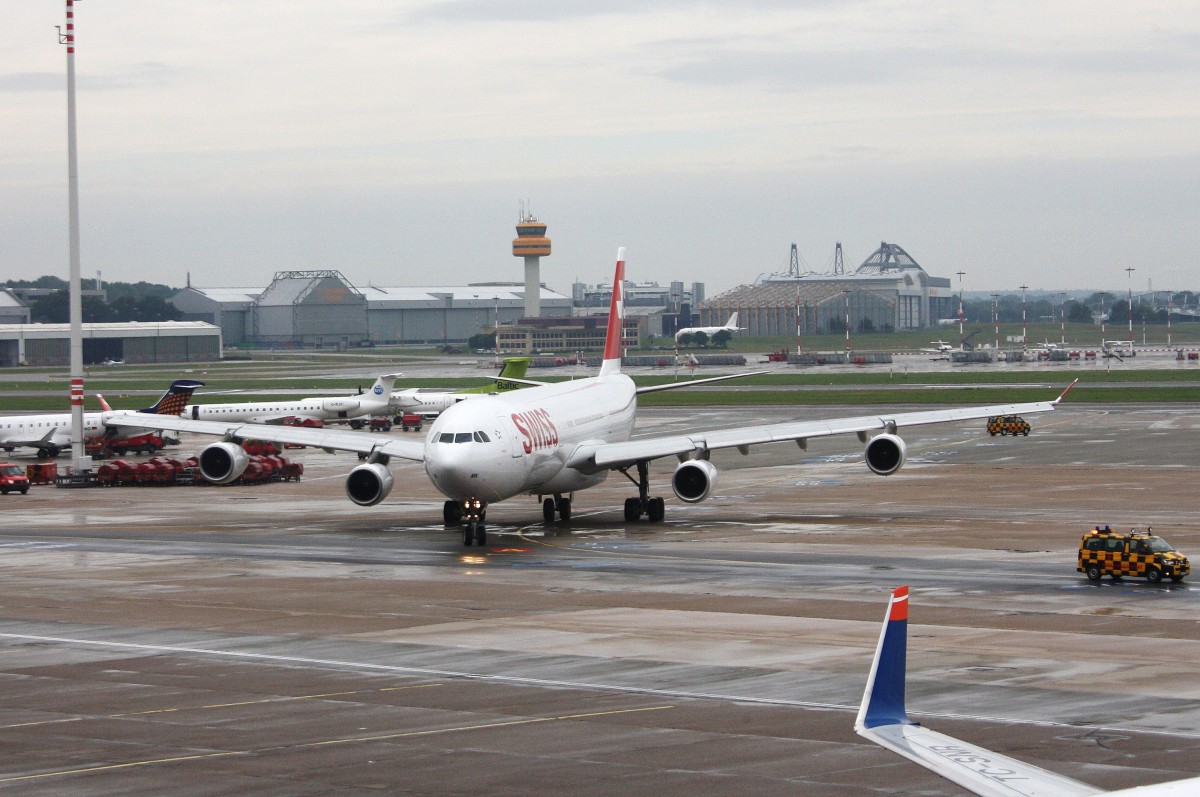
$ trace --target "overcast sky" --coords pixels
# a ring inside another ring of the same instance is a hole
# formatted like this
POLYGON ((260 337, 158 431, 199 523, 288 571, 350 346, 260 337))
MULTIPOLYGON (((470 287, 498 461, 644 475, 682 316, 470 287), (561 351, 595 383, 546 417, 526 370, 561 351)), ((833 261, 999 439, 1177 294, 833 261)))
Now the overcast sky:
MULTIPOLYGON (((826 270, 839 240, 853 268, 884 241, 900 244, 934 276, 964 275, 965 290, 1064 289, 1200 289, 1200 6, 1193 2, 943 2, 753 0, 725 3, 684 0, 368 0, 261 2, 210 0, 79 0, 76 17, 83 274, 116 280, 223 286, 265 286, 277 270, 338 268, 356 285, 430 285, 524 278, 510 246, 521 199, 548 224, 555 254, 543 260, 542 279, 552 288, 607 281, 618 245, 628 247, 628 277, 636 281, 704 281, 710 296, 767 272, 786 271, 793 241, 811 270, 826 270)), ((0 279, 68 273, 65 56, 54 26, 63 24, 65 2, 5 2, 0 17, 0 279)))

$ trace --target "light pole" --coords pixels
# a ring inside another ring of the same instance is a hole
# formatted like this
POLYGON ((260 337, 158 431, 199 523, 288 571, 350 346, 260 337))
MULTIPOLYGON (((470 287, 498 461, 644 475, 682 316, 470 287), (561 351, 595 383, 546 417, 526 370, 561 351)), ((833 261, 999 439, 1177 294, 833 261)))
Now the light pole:
POLYGON ((963 348, 964 340, 964 333, 963 324, 964 320, 963 299, 963 285, 962 278, 966 272, 960 271, 956 273, 959 279, 960 287, 959 305, 958 310, 958 315, 960 338, 960 352, 963 348))
POLYGON ((1001 295, 997 293, 992 293, 992 311, 994 327, 994 347, 997 352, 999 351, 999 335, 998 312, 998 301, 1001 295))
POLYGON ((1027 285, 1020 286, 1022 293, 1022 345, 1023 357, 1027 350, 1027 314, 1026 293, 1027 285))
POLYGON ((1065 346, 1065 292, 1060 292, 1060 345, 1065 346))
POLYGON ((1133 336, 1132 322, 1133 318, 1132 305, 1132 288, 1131 275, 1136 269, 1132 267, 1127 267, 1126 269, 1128 280, 1128 341, 1132 350, 1133 336))
POLYGON ((843 290, 845 298, 845 349, 848 360, 851 349, 850 336, 850 290, 843 290))
POLYGON ((1107 313, 1106 298, 1108 294, 1105 292, 1099 292, 1100 304, 1100 320, 1102 336, 1102 345, 1106 338, 1106 327, 1107 313))

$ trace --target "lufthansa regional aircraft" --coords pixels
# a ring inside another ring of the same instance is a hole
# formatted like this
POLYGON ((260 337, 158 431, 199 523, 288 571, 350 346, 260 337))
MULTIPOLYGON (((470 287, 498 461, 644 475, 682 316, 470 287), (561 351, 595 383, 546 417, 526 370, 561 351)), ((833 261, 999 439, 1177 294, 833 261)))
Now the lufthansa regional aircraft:
POLYGON ((737 326, 738 318, 738 312, 734 312, 724 326, 697 327, 689 327, 678 330, 675 334, 676 341, 682 336, 686 334, 694 334, 703 332, 710 337, 718 332, 723 331, 735 332, 744 329, 737 326))
MULTIPOLYGON (((0 448, 11 453, 16 447, 29 447, 37 449, 37 458, 42 459, 57 457, 63 450, 71 445, 71 413, 56 413, 55 414, 19 415, 0 417, 0 448)), ((191 397, 195 388, 203 386, 202 382, 186 379, 175 381, 153 406, 140 411, 142 413, 177 415, 191 397)), ((105 433, 104 412, 83 413, 83 430, 85 438, 105 433)), ((139 427, 158 429, 157 425, 143 423, 139 427)), ((98 397, 105 410, 110 409, 102 397, 98 397)))
POLYGON ((356 395, 303 398, 299 400, 216 404, 190 404, 183 408, 182 416, 194 420, 202 420, 227 423, 237 421, 264 424, 280 424, 289 419, 331 421, 353 419, 373 415, 385 415, 390 413, 389 404, 395 379, 401 374, 389 374, 378 377, 368 393, 356 395))
MULTIPOLYGON (((367 459, 349 473, 345 488, 351 502, 370 507, 385 499, 395 484, 387 463, 394 458, 422 463, 433 486, 446 497, 442 514, 447 525, 464 524, 464 543, 485 544, 484 519, 487 505, 524 494, 541 497, 544 520, 570 520, 573 493, 602 483, 613 470, 622 473, 636 486, 637 493, 624 502, 625 521, 664 520, 664 498, 651 495, 647 464, 665 456, 681 460, 670 481, 676 497, 689 504, 705 500, 714 491, 718 473, 708 456, 712 450, 734 448, 746 453, 752 445, 790 440, 805 449, 810 438, 856 433, 865 446, 867 468, 882 476, 897 472, 905 462, 906 446, 897 431, 903 427, 1054 410, 1059 400, 996 406, 877 415, 829 420, 793 422, 632 439, 639 394, 734 378, 727 376, 638 388, 621 369, 624 262, 623 248, 616 266, 604 356, 598 376, 510 391, 453 404, 434 421, 423 441, 346 430, 310 429, 169 419, 166 428, 224 437, 201 450, 200 471, 210 482, 227 483, 239 477, 249 461, 238 441, 251 438, 357 452, 367 459)), ((107 423, 137 425, 137 414, 113 413, 107 423)))
POLYGON ((855 726, 859 735, 928 769, 973 793, 985 797, 1086 797, 1090 795, 1109 795, 1113 797, 1189 797, 1200 793, 1200 777, 1111 791, 1087 784, 923 727, 908 718, 905 707, 905 686, 908 606, 909 589, 903 585, 893 591, 855 726))

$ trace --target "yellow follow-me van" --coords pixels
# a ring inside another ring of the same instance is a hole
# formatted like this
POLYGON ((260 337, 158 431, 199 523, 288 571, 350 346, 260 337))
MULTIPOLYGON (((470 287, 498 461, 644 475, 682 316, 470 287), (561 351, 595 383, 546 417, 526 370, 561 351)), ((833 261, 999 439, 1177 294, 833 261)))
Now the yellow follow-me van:
POLYGON ((1152 534, 1150 527, 1144 533, 1131 529, 1129 533, 1116 532, 1107 526, 1102 528, 1098 526, 1082 537, 1079 548, 1077 570, 1085 574, 1090 581, 1098 581, 1107 574, 1115 580, 1123 576, 1144 577, 1154 584, 1165 578, 1178 582, 1191 572, 1188 558, 1162 538, 1152 534))
POLYGON ((991 436, 999 435, 1021 435, 1028 436, 1031 428, 1029 423, 1020 416, 1010 415, 1008 416, 993 416, 988 419, 986 429, 991 436))

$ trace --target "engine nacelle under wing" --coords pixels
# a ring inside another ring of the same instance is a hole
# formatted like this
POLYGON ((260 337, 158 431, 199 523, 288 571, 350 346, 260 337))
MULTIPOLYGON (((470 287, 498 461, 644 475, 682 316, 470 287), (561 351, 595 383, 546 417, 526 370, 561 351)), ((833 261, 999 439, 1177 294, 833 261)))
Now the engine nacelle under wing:
POLYGON ((900 470, 906 460, 906 445, 902 438, 893 434, 885 433, 876 436, 869 441, 864 452, 864 459, 870 470, 876 474, 885 476, 893 474, 900 470))
POLYGON ((379 463, 368 463, 360 465, 352 470, 348 476, 345 487, 347 495, 353 502, 361 506, 374 506, 386 498, 394 486, 394 478, 387 467, 379 463))
POLYGON ((695 503, 705 500, 711 493, 716 484, 718 471, 710 461, 703 459, 695 459, 681 463, 676 469, 672 477, 672 488, 676 496, 684 502, 695 503))
POLYGON ((250 462, 249 456, 240 445, 229 442, 216 442, 205 447, 200 453, 198 460, 201 474, 206 480, 220 485, 227 484, 237 479, 243 474, 250 462))

